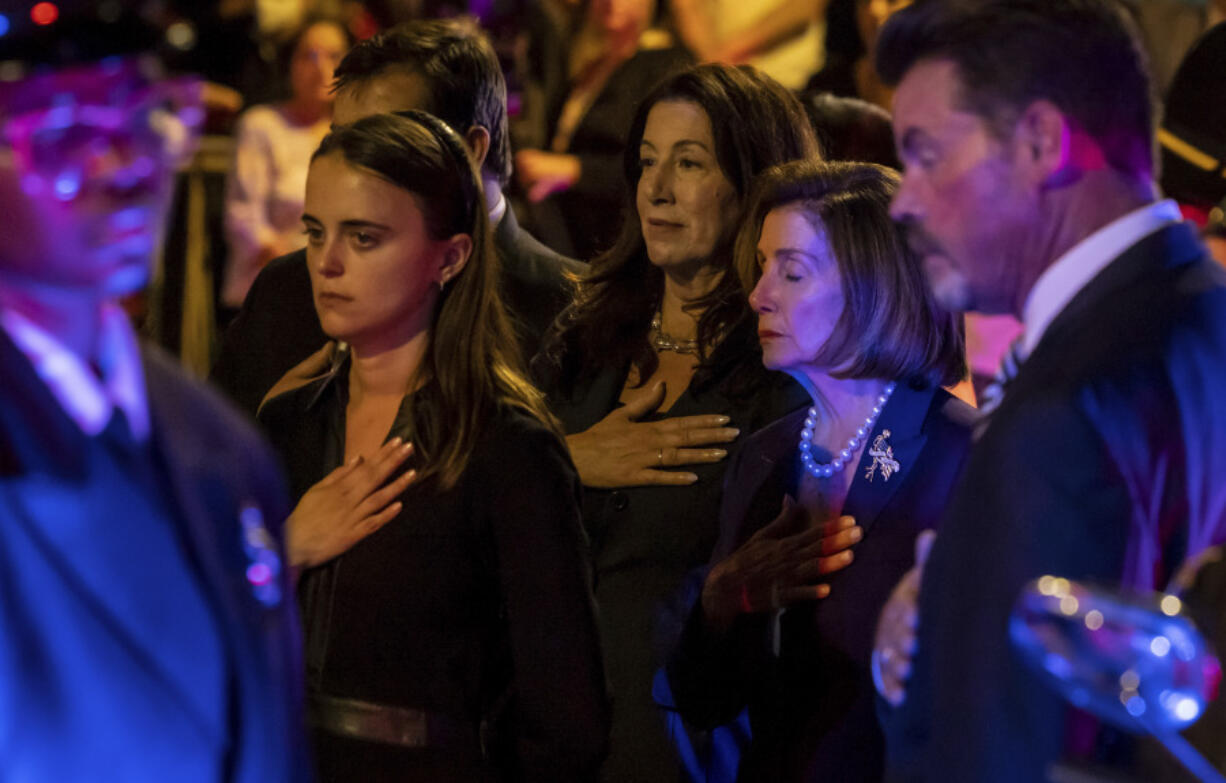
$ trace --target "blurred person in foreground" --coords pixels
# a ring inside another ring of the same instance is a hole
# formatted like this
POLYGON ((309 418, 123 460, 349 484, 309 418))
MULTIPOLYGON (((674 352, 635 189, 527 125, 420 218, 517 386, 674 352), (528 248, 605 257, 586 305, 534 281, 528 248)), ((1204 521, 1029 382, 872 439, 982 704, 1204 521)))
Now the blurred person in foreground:
POLYGON ((19 27, 0 46, 0 61, 18 57, 17 78, 0 82, 0 496, 0 780, 291 781, 308 779, 301 716, 300 640, 280 542, 280 527, 289 509, 274 457, 248 424, 213 394, 187 378, 158 350, 141 345, 116 300, 146 285, 169 203, 172 174, 191 147, 191 125, 202 116, 195 83, 163 78, 153 62, 136 56, 113 57, 135 22, 99 20, 88 6, 65 6, 53 38, 17 52, 29 39, 19 27))
MULTIPOLYGON (((409 22, 362 42, 349 51, 337 67, 332 121, 335 128, 373 114, 415 109, 433 113, 458 131, 479 164, 493 240, 501 262, 499 287, 524 360, 536 352, 542 336, 557 314, 569 304, 574 289, 570 278, 580 275, 586 266, 558 255, 522 229, 502 192, 511 175, 505 82, 496 53, 475 20, 468 18, 409 22)), ((210 377, 253 416, 265 394, 284 373, 328 342, 314 310, 304 249, 269 262, 257 277, 239 313, 224 337, 221 353, 210 377)))
MULTIPOLYGON (((1025 328, 984 405, 987 414, 928 560, 904 579, 883 611, 873 656, 879 688, 892 708, 885 709, 890 775, 902 781, 1042 781, 1057 760, 1095 757, 1096 729, 1029 670, 1009 644, 1008 617, 1023 584, 1046 573, 1145 590, 1164 585, 1180 562, 1223 538, 1226 528, 1226 408, 1215 399, 1226 380, 1226 281, 1173 201, 1158 201, 1154 178, 1154 110, 1144 57, 1128 14, 1113 0, 920 0, 889 18, 878 45, 878 71, 896 85, 893 130, 906 171, 891 213, 907 227, 937 298, 951 309, 1014 314, 1025 328)), ((1129 766, 1127 746, 1100 761, 1129 766)))
POLYGON ((887 213, 899 176, 885 167, 867 164, 799 161, 768 170, 759 180, 737 244, 736 266, 757 316, 764 366, 793 375, 810 394, 813 403, 749 436, 729 469, 720 511, 720 541, 668 672, 681 715, 698 726, 718 726, 749 706, 752 740, 737 775, 738 781, 842 781, 868 783, 883 778, 884 741, 876 720, 869 666, 876 617, 895 583, 910 566, 917 534, 937 525, 969 449, 974 409, 943 390, 965 374, 958 321, 938 306, 925 285, 922 267, 887 213))

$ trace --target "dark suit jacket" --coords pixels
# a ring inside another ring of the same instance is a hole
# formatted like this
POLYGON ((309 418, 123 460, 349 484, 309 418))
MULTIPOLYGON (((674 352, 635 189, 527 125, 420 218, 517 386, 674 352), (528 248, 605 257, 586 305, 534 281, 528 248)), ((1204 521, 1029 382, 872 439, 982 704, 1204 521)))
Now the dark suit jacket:
MULTIPOLYGON (((675 779, 680 765, 665 730, 664 716, 652 697, 652 680, 680 630, 686 612, 676 600, 686 574, 707 562, 718 535, 717 520, 726 462, 686 466, 700 478, 694 485, 629 487, 611 490, 584 487, 583 521, 592 542, 601 630, 614 698, 614 717, 610 756, 604 770, 604 780, 626 783, 675 779)), ((763 370, 752 324, 728 336, 715 351, 714 362, 725 367, 723 372, 697 375, 668 412, 650 418, 713 414, 729 415, 732 426, 747 434, 806 404, 807 396, 801 387, 785 375, 763 370), (747 382, 746 392, 736 388, 747 382)), ((626 368, 608 367, 567 395, 546 381, 550 405, 568 433, 583 432, 615 409, 627 376, 626 368)), ((744 436, 727 447, 734 455, 744 436)))
MULTIPOLYGON (((308 692, 427 710, 473 728, 470 751, 435 759, 427 752, 355 741, 317 732, 321 780, 384 780, 471 783, 485 780, 575 783, 590 779, 607 748, 608 701, 592 596, 589 554, 579 515, 579 480, 563 442, 536 419, 506 407, 489 416, 469 465, 455 486, 445 491, 419 482, 405 491, 400 515, 338 557, 304 573, 299 586, 307 642, 308 692), (477 726, 484 722, 496 727, 485 759, 476 749, 477 726)), ((341 463, 348 364, 334 374, 272 398, 260 409, 260 420, 286 461, 295 497, 299 497, 341 463)), ((441 404, 429 385, 412 396, 419 412, 441 404)), ((391 432, 407 436, 403 406, 391 432)))
MULTIPOLYGON (((165 629, 132 620, 130 586, 113 578, 124 569, 156 569, 158 564, 145 562, 142 541, 123 541, 121 552, 103 523, 125 505, 124 488, 100 481, 86 456, 95 445, 76 427, 7 336, 0 331, 0 593, 0 780, 168 779, 167 759, 189 765, 200 748, 175 744, 173 727, 182 725, 185 695, 160 642, 165 629)), ((280 581, 282 600, 273 606, 260 602, 247 578, 253 555, 246 548, 240 509, 256 508, 274 539, 287 512, 283 481, 270 452, 248 424, 218 398, 191 381, 152 348, 143 357, 151 419, 153 456, 168 480, 167 503, 188 560, 197 567, 204 596, 212 608, 230 672, 228 781, 305 781, 307 755, 302 728, 300 637, 285 572, 280 581)))
MULTIPOLYGON (((240 310, 224 336, 220 355, 209 377, 253 417, 265 395, 284 374, 327 343, 315 309, 304 249, 273 260, 257 276, 240 310)), ((494 233, 494 243, 502 265, 501 294, 515 325, 525 362, 536 353, 542 336, 558 313, 570 303, 573 285, 566 275, 582 275, 586 265, 557 255, 521 228, 509 206, 494 233)))
MULTIPOLYGON (((692 55, 679 47, 640 50, 615 70, 574 130, 566 152, 577 156, 581 163, 581 177, 571 188, 550 197, 533 209, 534 225, 551 245, 580 259, 589 260, 612 245, 620 228, 626 199, 623 154, 632 120, 640 102, 658 82, 693 63, 692 55)), ((570 93, 570 85, 550 97, 546 144, 552 141, 563 106, 570 93)))
MULTIPOLYGON (((753 739, 739 769, 739 781, 842 781, 866 783, 882 778, 884 741, 877 726, 869 662, 877 615, 895 584, 913 563, 914 541, 920 530, 936 527, 969 448, 974 409, 940 389, 898 386, 867 442, 885 432, 901 470, 885 480, 878 470, 870 481, 865 474, 874 461, 865 448, 842 511, 855 517, 865 533, 850 567, 830 576, 831 596, 820 602, 788 608, 781 618, 780 656, 771 654, 771 617, 765 614, 743 615, 725 635, 709 628, 697 602, 667 671, 681 716, 699 726, 712 727, 728 721, 748 705, 753 739)), ((779 514, 784 494, 796 497, 802 473, 797 446, 806 412, 803 408, 748 438, 728 470, 720 516, 720 539, 711 563, 722 561, 779 514)))
POLYGON ((918 646, 906 700, 887 720, 893 778, 900 780, 1030 782, 1044 779, 1045 769, 1064 752, 1066 705, 1027 668, 1008 643, 1007 619, 1023 584, 1043 574, 1147 588, 1162 583, 1187 552, 1220 538, 1226 527, 1226 411, 1219 394, 1226 382, 1226 284, 1188 224, 1163 229, 1141 240, 1106 267, 1060 312, 1023 366, 977 442, 928 562, 921 590, 918 646))

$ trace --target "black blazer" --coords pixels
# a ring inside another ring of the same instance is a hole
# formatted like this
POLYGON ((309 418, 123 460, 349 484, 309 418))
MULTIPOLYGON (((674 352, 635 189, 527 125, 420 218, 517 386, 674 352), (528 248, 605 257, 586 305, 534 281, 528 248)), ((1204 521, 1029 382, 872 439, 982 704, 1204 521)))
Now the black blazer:
MULTIPOLYGON (((253 417, 265 395, 283 375, 328 342, 315 310, 304 248, 269 262, 256 278, 240 311, 224 335, 220 355, 209 377, 253 417)), ((502 264, 501 295, 517 330, 517 336, 526 363, 537 351, 542 336, 558 313, 570 303, 574 283, 568 277, 582 275, 587 266, 554 253, 520 227, 509 205, 494 233, 494 244, 502 264)))
MULTIPOLYGON (((688 572, 707 563, 718 536, 718 514, 727 461, 686 467, 700 478, 694 485, 629 487, 613 490, 583 488, 583 520, 592 542, 601 630, 614 698, 614 722, 610 755, 603 779, 621 782, 666 780, 677 776, 680 764, 666 733, 664 717, 652 696, 652 679, 678 635, 686 613, 678 593, 688 572)), ((723 368, 719 373, 698 374, 668 412, 651 418, 723 413, 744 434, 727 448, 732 456, 749 433, 806 404, 807 394, 789 376, 763 370, 753 325, 740 327, 717 347, 712 363, 723 368)), ((627 374, 626 368, 608 367, 568 394, 546 382, 550 405, 568 434, 586 430, 616 408, 627 374)))
POLYGON ((1218 398, 1226 380, 1226 275, 1206 255, 1191 226, 1181 223, 1146 236, 1103 269, 1057 316, 1025 363, 976 443, 929 560, 921 589, 918 648, 904 705, 886 713, 892 778, 899 780, 1027 782, 1043 779, 1047 767, 1063 755, 1069 709, 1019 659, 1008 641, 1008 616, 1024 583, 1043 574, 1147 588, 1164 582, 1186 553, 1226 534, 1226 407, 1218 398))
MULTIPOLYGON (((877 615, 895 584, 913 563, 914 541, 920 530, 936 527, 969 448, 974 409, 940 389, 900 386, 886 405, 867 443, 883 434, 901 468, 887 478, 877 470, 867 478, 873 459, 865 448, 841 513, 853 515, 865 532, 851 567, 830 576, 831 596, 817 603, 787 609, 781 617, 779 657, 772 653, 772 620, 768 614, 742 615, 725 635, 708 627, 699 602, 695 605, 667 672, 681 716, 700 727, 713 727, 731 720, 744 706, 749 708, 752 742, 742 761, 737 780, 770 782, 841 781, 864 783, 882 779, 885 743, 876 722, 869 661, 877 615)), ((785 493, 796 497, 802 473, 797 446, 806 412, 803 408, 748 438, 728 470, 720 516, 720 541, 710 562, 721 561, 779 514, 785 493)))
MULTIPOLYGON (((103 481, 90 467, 96 447, 66 414, 7 335, 0 330, 0 604, 0 724, 0 779, 85 780, 113 775, 193 778, 153 763, 181 742, 185 691, 167 667, 159 629, 134 620, 133 597, 112 576, 117 570, 150 567, 140 541, 115 541, 105 522, 128 505, 132 486, 103 481)), ((155 348, 142 353, 150 415, 153 461, 167 482, 165 498, 188 562, 194 565, 230 670, 229 760, 222 764, 227 781, 298 781, 309 779, 302 721, 300 636, 286 572, 280 577, 280 597, 256 594, 247 576, 254 557, 245 547, 247 532, 239 517, 261 520, 276 552, 287 509, 283 479, 268 448, 247 423, 216 395, 190 380, 155 348)), ((198 747, 179 745, 177 764, 190 764, 198 747)))
MULTIPOLYGON (((490 416, 468 467, 455 487, 442 491, 427 485, 413 485, 402 495, 403 511, 393 520, 337 558, 303 573, 299 591, 305 628, 308 692, 426 710, 471 728, 474 739, 482 723, 493 726, 484 758, 475 751, 447 756, 338 738, 316 731, 320 780, 481 781, 583 781, 591 778, 607 747, 608 701, 592 596, 588 547, 580 523, 578 478, 562 440, 524 412, 505 408, 490 416)), ((259 418, 286 461, 295 498, 340 464, 343 452, 347 368, 267 400, 259 418)), ((414 405, 428 408, 439 404, 430 385, 414 394, 414 405)), ((405 435, 405 407, 389 433, 405 435)))

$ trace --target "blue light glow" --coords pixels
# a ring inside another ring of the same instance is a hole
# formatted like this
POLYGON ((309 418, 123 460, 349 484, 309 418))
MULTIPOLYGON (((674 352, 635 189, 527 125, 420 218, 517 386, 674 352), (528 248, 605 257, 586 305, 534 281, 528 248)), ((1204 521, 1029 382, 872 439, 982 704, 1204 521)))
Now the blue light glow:
POLYGON ((268 566, 262 563, 258 563, 250 566, 247 570, 247 577, 250 583, 255 586, 261 586, 266 584, 272 580, 272 571, 268 566))
POLYGON ((1194 699, 1186 696, 1179 699, 1174 710, 1176 717, 1183 721, 1190 722, 1196 719, 1200 713, 1200 704, 1194 699))
POLYGON ((7 16, 3 14, 0 14, 0 37, 1 37, 8 33, 10 28, 10 22, 7 16))
POLYGON ((54 187, 57 198, 63 201, 67 201, 76 197, 80 191, 81 183, 81 177, 78 171, 66 171, 57 176, 54 183, 54 187))
POLYGON ((1157 657, 1164 657, 1170 652, 1171 646, 1170 640, 1164 636, 1157 636, 1151 641, 1150 648, 1151 653, 1157 657))

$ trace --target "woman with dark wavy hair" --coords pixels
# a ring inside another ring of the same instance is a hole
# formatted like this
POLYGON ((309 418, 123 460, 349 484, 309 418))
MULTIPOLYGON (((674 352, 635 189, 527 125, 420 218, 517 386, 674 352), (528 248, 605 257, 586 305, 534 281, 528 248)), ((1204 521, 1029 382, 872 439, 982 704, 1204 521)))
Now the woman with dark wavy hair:
POLYGON ((259 418, 286 461, 297 505, 287 523, 287 550, 292 566, 300 571, 299 596, 306 633, 307 688, 319 779, 326 781, 579 781, 592 778, 606 746, 608 713, 576 474, 541 394, 525 379, 497 291, 498 270, 479 179, 460 138, 438 118, 419 112, 369 117, 327 135, 310 163, 303 219, 313 293, 323 330, 334 340, 281 379, 260 407, 259 418))
POLYGON ((563 422, 571 452, 585 486, 584 518, 593 546, 602 636, 614 694, 614 726, 604 779, 621 782, 676 780, 679 762, 652 694, 652 678, 679 623, 673 601, 688 570, 706 563, 716 539, 724 459, 739 433, 754 431, 805 402, 804 392, 786 376, 763 370, 746 295, 732 269, 733 243, 752 177, 773 164, 817 155, 815 140, 800 103, 778 83, 748 67, 703 64, 662 81, 639 105, 628 137, 623 167, 630 198, 622 233, 612 250, 594 261, 573 305, 562 314, 533 365, 554 411, 563 422))
POLYGON ((768 170, 759 180, 737 243, 737 268, 755 312, 764 366, 793 375, 811 395, 811 404, 750 436, 729 468, 715 555, 668 672, 680 713, 697 726, 719 725, 748 706, 753 740, 739 768, 738 781, 872 783, 883 775, 884 742, 875 717, 870 657, 875 620, 893 587, 911 565, 918 534, 937 525, 970 445, 973 409, 943 390, 966 375, 958 319, 939 307, 925 280, 921 263, 888 213, 900 177, 892 169, 865 163, 798 161, 768 170))

